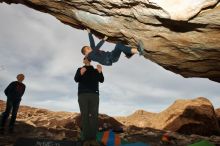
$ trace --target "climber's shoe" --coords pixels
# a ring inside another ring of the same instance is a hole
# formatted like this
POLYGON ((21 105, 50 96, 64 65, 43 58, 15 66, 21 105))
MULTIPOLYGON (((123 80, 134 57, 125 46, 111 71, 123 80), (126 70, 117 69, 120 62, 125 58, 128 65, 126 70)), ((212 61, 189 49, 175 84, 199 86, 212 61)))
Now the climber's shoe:
POLYGON ((129 59, 135 54, 130 53, 132 54, 126 54, 125 57, 127 57, 129 59))
POLYGON ((137 48, 140 56, 143 55, 144 55, 144 45, 142 41, 140 39, 138 42, 138 48, 137 48))

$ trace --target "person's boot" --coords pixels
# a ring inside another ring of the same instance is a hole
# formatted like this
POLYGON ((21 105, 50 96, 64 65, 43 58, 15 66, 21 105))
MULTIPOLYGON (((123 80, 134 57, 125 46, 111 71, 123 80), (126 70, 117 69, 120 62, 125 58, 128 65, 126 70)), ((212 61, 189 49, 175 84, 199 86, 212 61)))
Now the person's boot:
POLYGON ((130 53, 132 54, 126 54, 125 56, 129 59, 135 54, 130 53))

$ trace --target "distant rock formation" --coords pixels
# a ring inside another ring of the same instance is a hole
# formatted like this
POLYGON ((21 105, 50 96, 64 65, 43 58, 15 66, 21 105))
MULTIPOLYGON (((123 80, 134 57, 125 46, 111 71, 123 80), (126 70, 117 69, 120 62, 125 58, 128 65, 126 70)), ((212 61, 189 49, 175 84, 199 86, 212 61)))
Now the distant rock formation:
MULTIPOLYGON (((217 118, 213 107, 210 101, 207 99, 201 97, 196 99, 190 100, 178 100, 166 110, 160 113, 159 117, 155 118, 154 121, 159 121, 164 124, 162 124, 158 125, 158 127, 163 127, 163 129, 168 130, 174 131, 186 134, 190 134, 192 133, 200 135, 210 135, 218 133, 220 131, 217 118)), ((157 125, 156 123, 155 127, 156 129, 157 125)))
MULTIPOLYGON (((153 146, 161 146, 160 142, 161 136, 169 130, 173 130, 178 132, 171 132, 170 135, 176 139, 176 143, 172 144, 169 144, 169 146, 185 146, 201 139, 206 139, 216 144, 220 144, 220 136, 215 136, 205 137, 197 135, 193 135, 193 133, 203 134, 207 134, 205 130, 213 132, 213 128, 217 128, 216 121, 216 116, 212 114, 214 112, 213 108, 211 104, 207 99, 203 98, 198 98, 194 100, 178 100, 171 106, 166 110, 158 114, 146 112, 142 110, 136 112, 130 116, 126 117, 120 117, 121 120, 115 120, 119 118, 110 117, 104 114, 99 115, 100 127, 105 123, 112 126, 111 128, 117 128, 123 126, 124 132, 120 134, 122 138, 130 142, 134 142, 139 141, 145 142, 153 146), (144 127, 150 125, 155 128, 144 127), (183 135, 180 133, 186 133, 191 135, 183 135), (157 130, 160 128, 165 130, 157 130), (205 128, 202 132, 201 128, 205 128), (138 125, 139 127, 133 125, 138 125), (197 126, 201 126, 200 128, 197 126)), ((64 112, 54 112, 44 109, 34 108, 27 106, 21 106, 19 110, 16 125, 15 134, 13 135, 8 134, 4 135, 0 135, 0 145, 5 145, 12 146, 16 140, 21 137, 38 138, 60 140, 76 140, 80 138, 80 116, 78 113, 64 112)), ((0 113, 4 110, 5 106, 5 102, 0 100, 0 113)), ((216 110, 216 114, 217 112, 220 110, 216 110)))
POLYGON ((156 129, 172 131, 174 131, 185 134, 211 135, 216 134, 220 135, 220 130, 218 121, 217 116, 213 107, 211 103, 208 99, 201 97, 198 98, 190 100, 178 100, 173 103, 170 107, 163 111, 159 113, 155 114, 142 111, 137 112, 130 116, 122 118, 123 117, 117 118, 115 119, 117 119, 121 122, 126 125, 134 125, 140 127, 148 127, 156 129))
MULTIPOLYGON (((44 109, 35 108, 27 106, 21 106, 18 113, 17 118, 18 121, 23 122, 35 127, 43 127, 49 129, 59 129, 76 131, 78 130, 79 132, 80 128, 81 124, 80 125, 81 117, 79 113, 63 112, 54 112, 44 109)), ((122 124, 116 120, 114 118, 104 114, 100 114, 99 117, 99 127, 102 127, 104 123, 105 123, 113 128, 117 129, 118 128, 123 126, 123 124, 122 124)), ((0 111, 3 111, 5 108, 5 102, 4 102, 0 100, 0 111)))
POLYGON ((131 115, 126 117, 117 117, 115 118, 123 124, 126 125, 134 125, 138 127, 145 127, 149 126, 150 123, 149 123, 154 116, 156 116, 156 114, 154 113, 147 112, 143 110, 139 110, 137 111, 131 115))
POLYGON ((220 27, 220 0, 198 0, 194 1, 190 0, 111 0, 76 0, 72 1, 68 0, 0 0, 0 2, 5 2, 9 4, 14 3, 22 4, 34 9, 53 15, 62 22, 75 28, 80 29, 90 28, 95 35, 99 37, 106 35, 109 37, 108 42, 115 42, 120 41, 133 46, 137 46, 139 40, 143 41, 145 49, 145 57, 166 69, 179 74, 185 77, 195 77, 208 78, 216 82, 220 82, 220 27))

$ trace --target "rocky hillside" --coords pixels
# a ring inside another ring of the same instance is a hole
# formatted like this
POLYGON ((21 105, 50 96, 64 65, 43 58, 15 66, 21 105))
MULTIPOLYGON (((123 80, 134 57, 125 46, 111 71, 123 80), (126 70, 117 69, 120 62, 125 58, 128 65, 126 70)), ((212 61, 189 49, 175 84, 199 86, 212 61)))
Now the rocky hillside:
POLYGON ((143 42, 145 51, 144 57, 158 64, 166 69, 179 74, 185 77, 197 77, 208 78, 215 81, 220 82, 220 48, 220 1, 218 0, 163 0, 0 0, 0 3, 3 2, 10 4, 22 4, 33 9, 53 15, 55 17, 62 22, 75 28, 80 29, 90 28, 94 34, 100 38, 105 35, 109 37, 107 41, 115 43, 119 41, 136 47, 140 39, 143 42))
POLYGON ((207 99, 202 97, 190 100, 178 100, 173 103, 170 107, 163 111, 159 113, 150 113, 143 111, 138 111, 131 115, 132 116, 116 118, 118 120, 122 123, 128 126, 129 125, 134 125, 140 127, 148 127, 156 129, 173 131, 185 134, 193 134, 191 133, 202 135, 206 135, 208 136, 214 134, 219 134, 220 132, 218 117, 219 110, 215 111, 213 107, 211 102, 207 99))
MULTIPOLYGON (((218 129, 217 116, 213 113, 217 113, 219 110, 214 111, 212 105, 207 99, 203 98, 199 98, 192 100, 178 100, 166 110, 160 113, 151 113, 140 110, 136 112, 130 116, 126 117, 114 118, 104 114, 99 115, 99 127, 102 127, 104 123, 108 123, 108 127, 109 126, 114 129, 123 128, 124 132, 119 135, 126 140, 131 142, 140 141, 145 142, 154 146, 164 146, 160 142, 161 138, 163 134, 169 131, 170 135, 175 138, 176 143, 170 144, 168 146, 185 146, 201 139, 205 139, 210 141, 216 144, 216 145, 220 144, 220 138, 216 130, 218 129), (202 132, 198 127, 204 128, 202 132), (209 134, 208 137, 198 135, 205 135, 209 134), (185 133, 188 135, 183 135, 180 133, 185 133), (190 132, 189 128, 193 129, 190 132)), ((21 106, 19 110, 16 126, 15 134, 0 135, 0 146, 7 145, 12 146, 15 141, 20 137, 43 138, 58 140, 75 140, 79 139, 80 135, 80 117, 79 113, 61 112, 53 112, 45 109, 41 109, 25 106, 21 106)), ((5 102, 0 100, 0 111, 2 112, 5 107, 5 102)))
MULTIPOLYGON (((45 133, 46 135, 48 132, 49 136, 50 130, 58 132, 54 137, 56 137, 60 139, 71 136, 74 140, 74 138, 78 138, 79 135, 77 135, 80 129, 80 114, 78 113, 64 112, 55 112, 44 109, 35 108, 27 106, 20 106, 19 111, 17 117, 17 121, 21 123, 24 123, 32 127, 48 129, 49 131, 45 133)), ((101 128, 104 123, 109 123, 109 126, 110 124, 112 128, 115 128, 123 126, 120 122, 116 121, 115 119, 104 114, 100 114, 99 117, 99 128, 100 126, 101 128)), ((2 113, 5 108, 5 102, 0 100, 0 110, 2 113)))

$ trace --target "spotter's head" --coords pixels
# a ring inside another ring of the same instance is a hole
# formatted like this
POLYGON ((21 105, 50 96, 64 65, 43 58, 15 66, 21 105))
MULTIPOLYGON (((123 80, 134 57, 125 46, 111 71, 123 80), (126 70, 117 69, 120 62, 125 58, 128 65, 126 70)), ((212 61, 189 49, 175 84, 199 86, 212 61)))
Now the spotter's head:
POLYGON ((25 77, 24 74, 18 74, 17 76, 17 80, 20 82, 22 82, 23 81, 25 77))
POLYGON ((91 60, 86 57, 83 58, 83 63, 86 64, 90 64, 91 62, 91 60))

